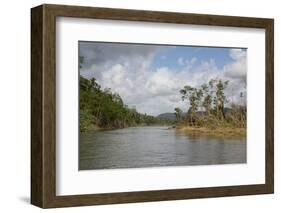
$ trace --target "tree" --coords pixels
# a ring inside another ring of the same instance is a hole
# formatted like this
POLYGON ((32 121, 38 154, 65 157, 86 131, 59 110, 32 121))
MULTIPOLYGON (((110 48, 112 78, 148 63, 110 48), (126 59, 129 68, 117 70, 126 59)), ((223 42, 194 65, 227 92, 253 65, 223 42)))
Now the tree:
POLYGON ((178 108, 173 109, 175 110, 175 114, 177 122, 180 122, 182 118, 183 113, 181 109, 177 107, 178 108))
POLYGON ((207 116, 210 116, 211 112, 213 97, 212 98, 213 92, 213 82, 214 81, 210 80, 207 85, 206 83, 201 85, 201 87, 203 94, 203 101, 202 105, 205 110, 207 116))
POLYGON ((103 128, 123 128, 129 126, 133 126, 143 124, 149 125, 159 123, 167 123, 167 121, 151 116, 144 114, 139 113, 135 108, 130 108, 126 105, 124 103, 120 95, 117 93, 112 92, 110 88, 102 89, 100 85, 97 82, 95 78, 89 79, 80 76, 80 107, 80 132, 86 131, 93 126, 97 126, 103 128))
POLYGON ((198 109, 199 106, 201 106, 201 101, 203 94, 203 93, 201 89, 194 88, 190 86, 186 85, 188 86, 184 86, 184 88, 180 90, 180 92, 182 96, 182 100, 188 100, 189 107, 187 115, 188 122, 192 125, 196 124, 195 123, 196 113, 198 109))
POLYGON ((85 57, 81 56, 79 58, 79 68, 82 68, 82 66, 84 62, 84 58, 85 57))
POLYGON ((216 107, 216 116, 221 119, 225 119, 224 107, 227 102, 226 95, 225 97, 224 91, 226 88, 229 82, 230 81, 224 81, 224 82, 220 79, 215 81, 216 91, 216 95, 214 99, 214 103, 216 107))
MULTIPOLYGON (((211 79, 209 82, 205 83, 198 87, 185 86, 180 92, 183 101, 186 100, 188 101, 188 106, 187 119, 188 123, 192 126, 196 124, 196 126, 205 126, 213 128, 220 126, 228 126, 230 125, 234 127, 245 128, 247 119, 246 95, 246 91, 244 90, 237 94, 236 102, 230 103, 229 102, 226 96, 225 91, 228 86, 229 82, 221 79, 211 79), (206 113, 198 113, 202 111, 202 110, 206 113), (227 103, 228 108, 225 107, 227 103)), ((175 108, 175 114, 178 114, 175 108)))

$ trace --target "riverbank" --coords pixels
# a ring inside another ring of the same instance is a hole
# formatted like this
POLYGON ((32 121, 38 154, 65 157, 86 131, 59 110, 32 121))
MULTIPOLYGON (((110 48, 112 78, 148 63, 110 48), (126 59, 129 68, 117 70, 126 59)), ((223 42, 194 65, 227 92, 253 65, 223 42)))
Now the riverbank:
POLYGON ((225 137, 246 137, 246 129, 244 128, 237 128, 221 127, 215 128, 213 129, 204 127, 200 127, 182 126, 178 126, 177 128, 176 126, 176 131, 199 135, 207 135, 225 137))
POLYGON ((163 126, 167 126, 168 129, 170 125, 166 124, 167 125, 159 124, 148 124, 150 125, 143 123, 142 124, 134 125, 119 127, 100 127, 96 125, 93 125, 93 124, 87 127, 88 128, 83 131, 80 131, 80 133, 84 133, 96 131, 100 131, 115 130, 127 128, 134 127, 146 127, 163 126))
MULTIPOLYGON (((215 136, 222 137, 246 137, 246 129, 244 128, 238 128, 222 127, 212 128, 202 127, 182 126, 167 126, 167 129, 174 129, 179 132, 197 135, 215 136)), ((115 128, 117 127, 100 127, 96 125, 92 125, 86 130, 82 132, 85 132, 102 131, 111 130, 115 130, 127 128, 132 127, 142 127, 149 126, 153 127, 158 125, 149 125, 142 124, 138 125, 130 126, 115 128)))

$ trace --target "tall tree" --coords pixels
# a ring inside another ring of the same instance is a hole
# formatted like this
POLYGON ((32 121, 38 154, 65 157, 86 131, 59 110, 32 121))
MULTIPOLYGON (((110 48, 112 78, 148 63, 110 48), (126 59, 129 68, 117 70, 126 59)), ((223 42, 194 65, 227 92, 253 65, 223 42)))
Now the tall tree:
POLYGON ((175 114, 177 122, 180 122, 182 119, 183 111, 179 108, 178 107, 173 110, 175 110, 175 114))
POLYGON ((202 93, 203 91, 203 100, 202 105, 205 110, 207 116, 210 116, 211 112, 213 97, 212 98, 213 92, 213 80, 210 80, 207 85, 207 83, 201 85, 202 93))
POLYGON ((180 94, 182 95, 182 100, 188 100, 189 107, 187 115, 187 118, 190 124, 193 125, 195 124, 196 115, 198 108, 201 104, 201 100, 203 95, 203 93, 201 89, 194 88, 190 86, 186 85, 188 86, 184 86, 184 88, 180 90, 180 94))
POLYGON ((214 103, 216 107, 216 116, 221 119, 225 119, 225 115, 224 110, 225 103, 227 103, 227 100, 224 91, 226 88, 229 82, 230 81, 223 81, 220 79, 215 81, 216 93, 216 95, 214 99, 214 103))

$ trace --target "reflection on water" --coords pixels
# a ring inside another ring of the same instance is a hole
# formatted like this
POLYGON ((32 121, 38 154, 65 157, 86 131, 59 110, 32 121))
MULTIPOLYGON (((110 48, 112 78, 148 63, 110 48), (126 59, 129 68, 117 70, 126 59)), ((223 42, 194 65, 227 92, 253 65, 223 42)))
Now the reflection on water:
POLYGON ((103 131, 99 131, 80 134, 79 153, 79 170, 100 169, 127 168, 156 167, 165 166, 200 165, 222 164, 239 163, 246 163, 246 143, 245 139, 226 138, 202 136, 198 136, 180 133, 173 129, 168 129, 162 126, 158 127, 135 127, 115 130, 103 131))

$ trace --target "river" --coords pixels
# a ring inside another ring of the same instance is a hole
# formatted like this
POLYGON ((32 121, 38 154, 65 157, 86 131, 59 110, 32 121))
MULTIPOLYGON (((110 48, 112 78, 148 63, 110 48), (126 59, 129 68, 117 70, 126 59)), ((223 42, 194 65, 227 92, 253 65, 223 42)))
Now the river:
POLYGON ((151 126, 147 127, 134 127, 114 130, 98 131, 84 133, 80 134, 79 153, 79 170, 103 169, 126 168, 158 167, 163 166, 207 165, 217 164, 246 163, 246 138, 226 138, 206 136, 196 136, 185 133, 181 133, 173 129, 169 129, 165 126, 151 126))

